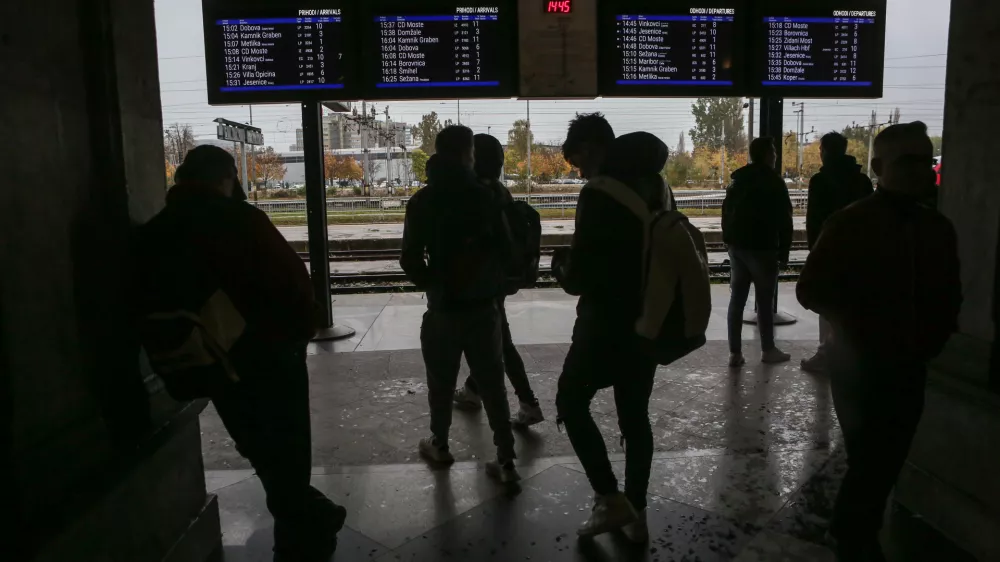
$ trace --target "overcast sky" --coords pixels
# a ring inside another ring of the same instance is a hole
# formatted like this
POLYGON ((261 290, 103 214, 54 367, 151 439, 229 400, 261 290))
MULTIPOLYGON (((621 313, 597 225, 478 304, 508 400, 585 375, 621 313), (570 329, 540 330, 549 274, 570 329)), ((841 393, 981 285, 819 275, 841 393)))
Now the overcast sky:
MULTIPOLYGON (((854 122, 866 123, 873 108, 885 118, 893 107, 901 107, 903 120, 923 120, 934 134, 940 134, 943 118, 943 102, 950 0, 888 0, 885 93, 883 100, 806 100, 806 129, 821 132, 841 128, 854 122)), ((155 0, 160 82, 164 124, 187 123, 193 127, 196 137, 215 138, 214 118, 221 117, 243 122, 249 120, 249 108, 245 106, 212 107, 208 105, 205 90, 204 47, 201 20, 201 0, 155 0)), ((567 121, 577 112, 601 111, 606 114, 619 134, 644 129, 659 136, 670 146, 675 145, 681 131, 687 132, 693 124, 690 99, 616 100, 582 101, 531 101, 532 127, 539 142, 559 142, 564 136, 567 121)), ((478 132, 490 132, 505 142, 512 121, 525 117, 525 101, 490 100, 461 102, 461 121, 478 132)), ((253 124, 262 128, 266 144, 285 152, 295 140, 295 129, 301 126, 298 105, 254 105, 253 124)), ((458 103, 436 102, 380 102, 375 105, 380 113, 388 104, 393 121, 417 122, 422 114, 435 110, 444 118, 458 119, 458 103)), ((785 129, 795 128, 791 104, 786 106, 785 129)))

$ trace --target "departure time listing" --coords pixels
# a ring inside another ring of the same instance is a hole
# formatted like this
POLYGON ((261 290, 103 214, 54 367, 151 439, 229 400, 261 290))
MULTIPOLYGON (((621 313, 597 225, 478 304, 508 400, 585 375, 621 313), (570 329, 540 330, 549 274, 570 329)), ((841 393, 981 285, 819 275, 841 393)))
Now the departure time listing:
POLYGON ((692 8, 688 14, 660 14, 618 15, 616 25, 616 43, 620 65, 617 85, 733 86, 732 68, 735 10, 731 8, 692 8))
POLYGON ((497 50, 500 48, 499 7, 458 7, 453 14, 379 15, 373 19, 377 28, 378 78, 377 88, 454 87, 488 87, 500 85, 503 70, 500 66, 497 50))
POLYGON ((216 24, 224 58, 224 79, 219 91, 232 92, 283 90, 337 89, 344 88, 342 37, 342 19, 340 9, 318 9, 314 10, 298 10, 295 17, 264 17, 241 19, 219 19, 216 24))
POLYGON ((876 13, 871 11, 834 11, 830 17, 765 17, 762 23, 766 27, 767 47, 766 55, 767 75, 761 79, 764 86, 843 86, 864 87, 871 86, 880 61, 875 60, 877 47, 876 13))

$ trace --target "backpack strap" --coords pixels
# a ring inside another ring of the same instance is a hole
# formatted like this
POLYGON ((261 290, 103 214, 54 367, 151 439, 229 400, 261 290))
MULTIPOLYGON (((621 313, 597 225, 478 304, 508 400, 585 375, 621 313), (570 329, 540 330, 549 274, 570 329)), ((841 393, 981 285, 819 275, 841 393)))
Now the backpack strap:
POLYGON ((610 177, 601 176, 590 182, 589 186, 613 198, 620 204, 627 208, 643 222, 647 226, 653 220, 653 215, 648 209, 647 205, 636 192, 624 184, 610 177))

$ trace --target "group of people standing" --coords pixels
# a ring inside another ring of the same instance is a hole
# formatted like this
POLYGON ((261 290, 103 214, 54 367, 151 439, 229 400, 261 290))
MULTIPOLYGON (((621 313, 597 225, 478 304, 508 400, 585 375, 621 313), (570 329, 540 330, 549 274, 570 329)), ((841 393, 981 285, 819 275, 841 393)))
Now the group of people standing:
MULTIPOLYGON (((305 345, 317 326, 311 283, 301 261, 262 212, 246 204, 233 157, 217 147, 201 146, 188 153, 160 214, 138 230, 134 282, 138 332, 152 364, 177 398, 209 397, 238 448, 258 472, 275 522, 275 561, 320 561, 330 557, 347 512, 310 485, 311 447, 305 345)), ((823 318, 818 355, 803 362, 805 370, 828 374, 850 466, 837 499, 832 529, 841 562, 882 561, 877 539, 883 509, 906 456, 922 411, 927 365, 955 329, 961 300, 955 231, 947 219, 925 203, 935 192, 932 146, 922 123, 890 126, 876 138, 873 167, 880 180, 876 191, 847 152, 844 138, 831 133, 822 139, 823 170, 811 181, 807 222, 811 251, 797 287, 799 302, 823 318)), ((611 179, 631 189, 651 213, 674 209, 674 197, 661 176, 669 149, 649 132, 617 136, 601 113, 578 115, 570 124, 562 152, 590 183, 581 190, 572 245, 553 256, 552 272, 566 291, 579 297, 571 344, 558 383, 556 422, 564 427, 596 495, 591 515, 578 531, 581 538, 619 530, 632 542, 648 541, 646 499, 654 447, 648 409, 658 363, 644 351, 635 329, 644 300, 646 223, 596 184, 611 179), (626 459, 624 488, 618 481, 589 407, 598 390, 613 388, 626 459)), ((513 341, 504 308, 513 254, 509 191, 499 182, 504 160, 499 140, 451 125, 440 132, 427 167, 428 183, 407 205, 400 265, 428 300, 419 335, 429 391, 430 435, 419 442, 419 453, 436 465, 455 462, 448 443, 453 406, 484 408, 498 453, 485 466, 487 474, 506 486, 518 481, 514 429, 541 423, 545 418, 513 341), (504 380, 505 371, 517 395, 520 408, 511 416, 504 380), (462 355, 471 375, 456 391, 462 355)), ((771 311, 778 273, 788 259, 792 238, 792 208, 786 187, 776 171, 773 140, 761 137, 750 145, 751 164, 734 172, 723 210, 723 227, 732 270, 729 321, 730 366, 744 366, 741 338, 742 317, 751 283, 756 289, 763 363, 782 363, 791 357, 776 347, 771 311)))

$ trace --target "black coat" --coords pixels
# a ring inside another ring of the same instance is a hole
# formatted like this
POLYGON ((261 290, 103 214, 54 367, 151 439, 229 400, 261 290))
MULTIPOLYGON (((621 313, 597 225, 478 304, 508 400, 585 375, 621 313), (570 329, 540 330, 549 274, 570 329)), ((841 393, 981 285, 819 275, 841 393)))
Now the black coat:
POLYGON ((808 206, 806 223, 809 248, 812 249, 818 239, 824 225, 830 216, 859 200, 872 195, 874 191, 871 180, 861 172, 861 167, 853 156, 846 156, 823 167, 810 181, 808 193, 808 206))
POLYGON ((787 261, 793 235, 792 206, 787 187, 776 171, 766 165, 751 164, 732 173, 733 182, 728 189, 723 203, 722 216, 723 239, 727 245, 747 250, 777 250, 780 260, 787 261))

